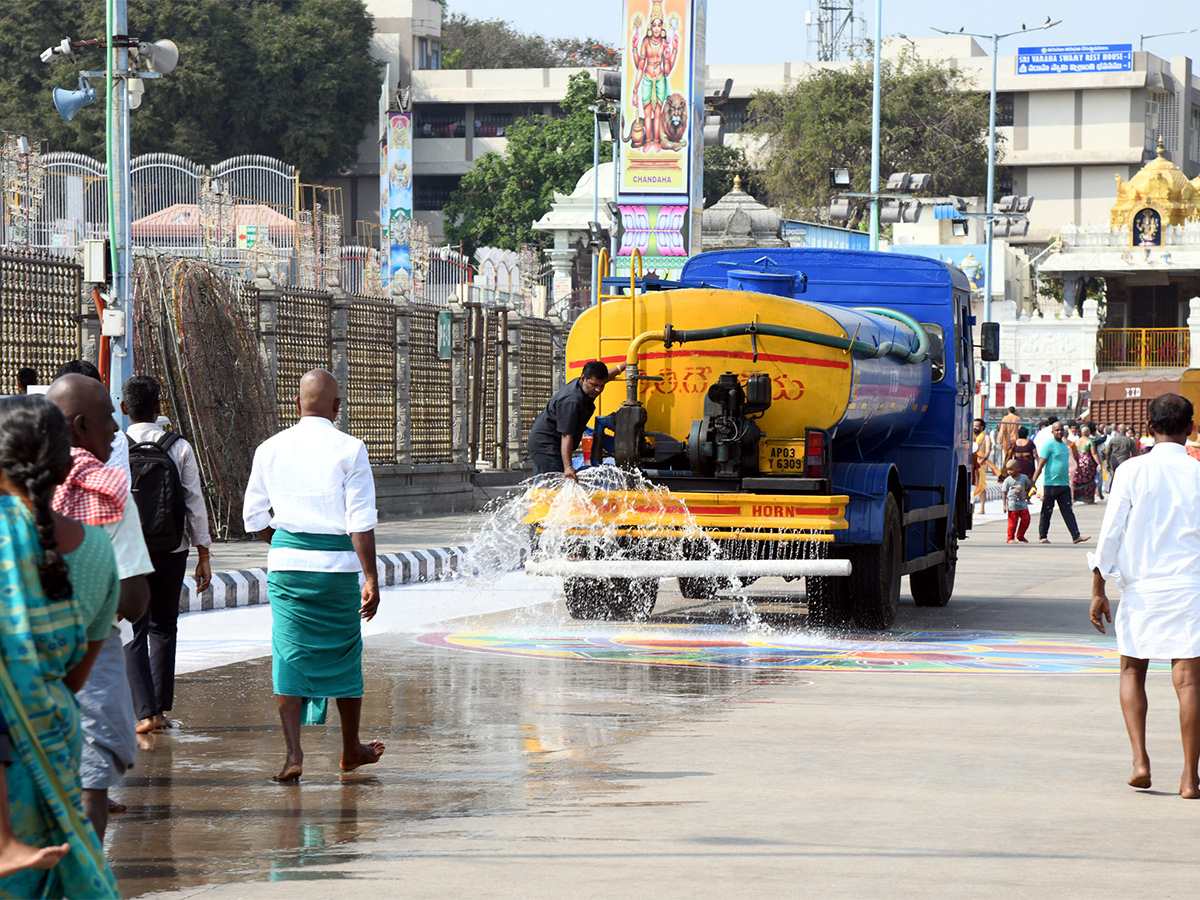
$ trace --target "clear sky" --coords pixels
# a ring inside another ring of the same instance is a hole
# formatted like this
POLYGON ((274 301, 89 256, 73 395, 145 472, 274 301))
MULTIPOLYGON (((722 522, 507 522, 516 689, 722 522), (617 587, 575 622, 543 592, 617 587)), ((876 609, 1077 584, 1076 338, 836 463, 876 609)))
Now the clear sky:
MULTIPOLYGON (((1007 0, 1003 3, 976 4, 955 0, 883 0, 883 35, 904 33, 913 38, 935 36, 932 27, 981 33, 1007 32, 1044 22, 1048 15, 1063 23, 1047 31, 1001 40, 1000 55, 1014 55, 1018 46, 1130 43, 1137 51, 1141 34, 1200 29, 1200 2, 1131 3, 1126 0, 1007 0), (1138 12, 1151 10, 1156 14, 1140 18, 1138 12)), ((816 58, 807 45, 804 13, 815 5, 808 0, 708 0, 707 61, 715 64, 798 61, 816 58)), ((621 0, 448 0, 448 10, 477 18, 499 18, 511 22, 519 31, 539 33, 547 37, 592 36, 621 46, 620 23, 621 0)), ((1145 49, 1161 57, 1188 56, 1200 62, 1200 32, 1147 39, 1145 49)), ((873 35, 876 0, 856 0, 856 7, 865 18, 867 35, 873 35)), ((648 8, 651 0, 635 0, 648 8)), ((990 53, 990 41, 980 43, 990 53)))

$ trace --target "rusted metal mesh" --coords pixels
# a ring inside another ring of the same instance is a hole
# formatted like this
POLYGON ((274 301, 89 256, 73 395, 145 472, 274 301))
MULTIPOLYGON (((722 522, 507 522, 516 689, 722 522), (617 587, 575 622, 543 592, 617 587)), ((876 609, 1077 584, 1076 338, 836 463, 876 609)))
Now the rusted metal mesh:
POLYGON ((242 536, 242 501, 256 446, 277 431, 275 404, 265 363, 260 354, 254 327, 239 296, 239 286, 222 270, 198 260, 143 257, 135 262, 132 286, 134 303, 131 323, 135 372, 155 376, 162 386, 164 412, 196 452, 214 536, 225 538, 242 536))
POLYGON ((17 393, 17 370, 25 366, 35 369, 41 383, 48 384, 59 366, 81 355, 81 332, 79 312, 82 269, 78 265, 39 253, 22 251, 0 255, 0 395, 17 393))
POLYGON ((370 460, 374 463, 392 463, 396 459, 395 402, 396 364, 395 307, 391 302, 356 297, 349 311, 348 360, 349 366, 349 381, 347 387, 349 432, 366 444, 370 460))

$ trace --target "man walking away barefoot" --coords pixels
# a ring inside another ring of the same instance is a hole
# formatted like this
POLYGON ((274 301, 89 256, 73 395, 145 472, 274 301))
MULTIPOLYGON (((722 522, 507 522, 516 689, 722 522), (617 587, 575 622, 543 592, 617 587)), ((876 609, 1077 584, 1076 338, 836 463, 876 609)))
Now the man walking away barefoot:
POLYGON ((1120 703, 1133 751, 1133 772, 1127 784, 1143 789, 1151 786, 1150 762, 1146 749, 1146 721, 1148 705, 1144 683, 1150 658, 1169 658, 1180 708, 1180 722, 1184 761, 1179 794, 1186 799, 1200 799, 1200 544, 1196 511, 1200 506, 1200 463, 1186 455, 1184 444, 1193 427, 1193 404, 1178 394, 1164 394, 1149 405, 1150 427, 1155 442, 1152 451, 1122 463, 1111 484, 1108 504, 1095 553, 1088 556, 1094 584, 1090 615, 1094 628, 1105 634, 1105 621, 1112 622, 1105 581, 1116 580, 1122 591, 1114 628, 1121 660, 1120 703))
POLYGON ((273 682, 286 745, 286 760, 275 781, 296 782, 303 771, 300 725, 325 722, 325 698, 336 698, 343 739, 342 771, 379 761, 385 749, 381 742, 361 743, 359 733, 363 689, 361 621, 373 619, 379 603, 374 530, 377 523, 374 484, 365 445, 334 426, 340 408, 339 385, 329 372, 319 369, 308 372, 300 381, 299 423, 262 443, 256 450, 244 501, 245 530, 270 543, 268 585, 272 614, 273 682), (365 575, 365 586, 358 588, 359 570, 365 575))

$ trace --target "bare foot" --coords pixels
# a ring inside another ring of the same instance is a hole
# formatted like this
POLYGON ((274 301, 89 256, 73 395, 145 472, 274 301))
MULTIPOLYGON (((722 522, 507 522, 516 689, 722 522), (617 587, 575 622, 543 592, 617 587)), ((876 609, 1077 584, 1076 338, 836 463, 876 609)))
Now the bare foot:
POLYGON ((37 849, 13 838, 0 846, 0 878, 5 878, 19 871, 30 868, 49 869, 57 865, 70 850, 69 843, 37 849))
POLYGON ((178 728, 178 721, 168 718, 165 714, 159 713, 153 717, 155 730, 178 728))
POLYGON ((1185 774, 1181 780, 1180 795, 1183 799, 1200 799, 1200 784, 1195 773, 1190 774, 1185 774))
POLYGON ((345 772, 351 771, 361 766, 378 762, 385 750, 385 745, 376 739, 368 744, 359 744, 357 752, 350 756, 343 755, 340 765, 341 770, 345 772))
POLYGON ((1139 789, 1147 789, 1151 787, 1151 774, 1149 764, 1134 765, 1133 773, 1126 783, 1130 786, 1139 789))
POLYGON ((285 762, 283 769, 276 775, 271 778, 278 783, 297 783, 301 777, 303 756, 296 758, 289 757, 285 762))
POLYGON ((149 734, 156 730, 156 717, 152 716, 146 718, 140 719, 135 727, 136 734, 149 734))
POLYGON ((127 806, 109 798, 108 810, 110 814, 117 814, 127 812, 127 806))

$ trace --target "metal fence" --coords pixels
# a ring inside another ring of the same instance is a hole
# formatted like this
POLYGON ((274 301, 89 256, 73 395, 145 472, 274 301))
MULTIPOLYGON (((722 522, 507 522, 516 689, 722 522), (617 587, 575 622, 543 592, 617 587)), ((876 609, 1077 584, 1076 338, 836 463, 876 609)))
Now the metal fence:
POLYGON ((17 369, 24 367, 35 368, 40 382, 48 384, 59 366, 80 356, 82 338, 79 313, 82 270, 78 265, 48 256, 4 254, 0 256, 0 394, 17 393, 17 369))
POLYGON ((395 404, 396 358, 395 326, 396 310, 391 302, 356 297, 349 310, 348 345, 349 380, 346 388, 350 433, 363 441, 373 462, 393 462, 396 458, 395 404))
POLYGON ((526 441, 536 419, 553 393, 554 346, 552 333, 540 323, 531 323, 520 331, 520 396, 521 440, 526 441))
POLYGON ((452 373, 451 360, 439 360, 437 342, 437 323, 440 310, 430 307, 417 307, 412 310, 410 345, 410 414, 412 438, 412 454, 414 462, 451 462, 453 457, 452 418, 452 373))
POLYGON ((1191 358, 1190 331, 1186 328, 1129 328, 1125 329, 1100 329, 1097 340, 1097 369, 1103 371, 1188 366, 1191 358))
POLYGON ((298 289, 288 289, 283 292, 278 304, 277 323, 277 415, 280 428, 285 428, 298 423, 296 404, 300 378, 314 368, 331 368, 330 296, 322 292, 298 289))

